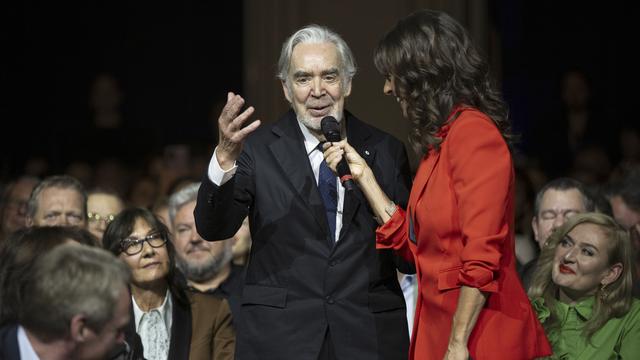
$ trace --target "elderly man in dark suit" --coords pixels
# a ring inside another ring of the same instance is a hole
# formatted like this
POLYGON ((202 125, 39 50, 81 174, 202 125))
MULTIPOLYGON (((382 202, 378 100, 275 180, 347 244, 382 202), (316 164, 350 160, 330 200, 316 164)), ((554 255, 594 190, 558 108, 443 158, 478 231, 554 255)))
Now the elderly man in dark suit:
POLYGON ((342 132, 371 166, 378 180, 396 203, 406 204, 410 182, 407 157, 402 143, 391 136, 362 122, 344 109, 345 98, 350 94, 355 65, 351 51, 341 37, 325 27, 311 25, 297 31, 284 44, 279 63, 279 75, 285 96, 293 108, 274 124, 258 128, 260 120, 245 125, 255 109, 249 107, 243 111, 244 99, 230 92, 219 119, 219 142, 199 192, 195 214, 197 229, 204 239, 212 241, 231 238, 248 214, 253 241, 242 296, 242 311, 247 330, 237 334, 237 355, 239 359, 368 359, 402 359, 407 358, 408 336, 403 295, 397 281, 395 257, 390 251, 375 250, 376 221, 359 189, 346 190, 324 162, 320 145, 325 139, 319 126, 323 117, 332 116, 339 121, 342 132))

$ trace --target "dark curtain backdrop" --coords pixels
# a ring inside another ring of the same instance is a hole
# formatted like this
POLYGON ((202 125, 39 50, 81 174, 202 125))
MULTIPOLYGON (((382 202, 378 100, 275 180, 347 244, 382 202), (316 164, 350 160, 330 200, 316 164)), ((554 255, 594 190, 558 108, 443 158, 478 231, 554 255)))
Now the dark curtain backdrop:
POLYGON ((216 102, 225 99, 227 88, 240 89, 242 82, 242 1, 231 1, 222 6, 218 2, 190 0, 169 3, 113 0, 109 1, 89 1, 80 3, 20 1, 2 5, 3 49, 1 74, 6 103, 2 110, 3 128, 1 138, 3 152, 0 156, 2 174, 21 172, 23 162, 31 156, 41 154, 50 160, 53 172, 62 171, 68 162, 75 159, 86 160, 114 155, 140 157, 169 143, 184 142, 211 144, 216 134, 211 114, 216 102), (104 131, 95 131, 89 103, 89 92, 96 75, 108 73, 118 81, 122 94, 121 110, 124 122, 112 136, 103 136, 104 131), (9 124, 17 129, 9 130, 9 124))

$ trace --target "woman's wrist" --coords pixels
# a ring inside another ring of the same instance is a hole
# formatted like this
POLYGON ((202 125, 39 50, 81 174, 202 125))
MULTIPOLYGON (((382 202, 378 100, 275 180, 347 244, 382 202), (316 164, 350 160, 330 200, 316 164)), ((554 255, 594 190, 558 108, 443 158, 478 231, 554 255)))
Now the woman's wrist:
POLYGON ((368 166, 364 166, 362 171, 360 175, 355 179, 358 184, 358 185, 362 186, 371 183, 371 181, 375 181, 375 177, 372 171, 368 166))

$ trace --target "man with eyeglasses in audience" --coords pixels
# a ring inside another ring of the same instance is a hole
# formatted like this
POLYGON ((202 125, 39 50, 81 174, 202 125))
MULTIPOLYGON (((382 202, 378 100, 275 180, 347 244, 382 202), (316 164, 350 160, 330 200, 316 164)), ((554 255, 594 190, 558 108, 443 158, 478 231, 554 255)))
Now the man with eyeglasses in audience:
POLYGON ((107 226, 125 207, 122 199, 114 192, 102 189, 94 189, 89 193, 87 203, 88 230, 100 241, 107 226))

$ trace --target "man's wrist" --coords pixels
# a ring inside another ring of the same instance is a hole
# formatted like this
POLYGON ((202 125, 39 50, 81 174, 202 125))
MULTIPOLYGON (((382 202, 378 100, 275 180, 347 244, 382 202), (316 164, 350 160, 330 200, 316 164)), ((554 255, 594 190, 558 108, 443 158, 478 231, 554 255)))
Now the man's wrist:
POLYGON ((220 167, 223 171, 227 171, 232 168, 235 164, 235 159, 233 159, 227 154, 223 151, 220 151, 220 149, 217 149, 216 154, 216 159, 220 167))

